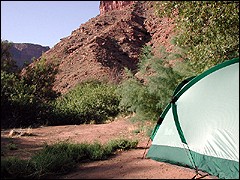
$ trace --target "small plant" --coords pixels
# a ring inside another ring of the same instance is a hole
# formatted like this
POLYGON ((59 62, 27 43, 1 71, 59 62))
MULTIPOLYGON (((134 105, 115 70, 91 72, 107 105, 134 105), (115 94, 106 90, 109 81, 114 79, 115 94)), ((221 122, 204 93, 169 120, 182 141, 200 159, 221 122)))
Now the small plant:
POLYGON ((138 134, 140 133, 144 134, 148 137, 150 137, 154 128, 156 124, 154 122, 148 121, 145 122, 143 121, 140 122, 135 120, 136 122, 134 123, 137 123, 138 128, 132 131, 134 134, 138 134))
POLYGON ((8 144, 7 145, 7 149, 12 150, 17 150, 18 149, 17 145, 12 142, 8 144))
POLYGON ((123 139, 122 138, 118 139, 112 140, 108 142, 107 146, 111 147, 112 151, 121 150, 128 150, 134 148, 136 148, 138 143, 138 140, 128 141, 130 140, 123 139))
POLYGON ((142 131, 138 129, 134 129, 136 130, 133 130, 134 135, 135 134, 138 134, 142 131))
POLYGON ((90 160, 100 160, 107 159, 108 156, 111 155, 112 152, 111 149, 103 145, 98 142, 94 142, 94 143, 89 145, 88 148, 88 153, 87 153, 90 160))
POLYGON ((155 124, 153 127, 153 125, 151 126, 147 126, 145 132, 148 137, 150 137, 154 128, 155 124))

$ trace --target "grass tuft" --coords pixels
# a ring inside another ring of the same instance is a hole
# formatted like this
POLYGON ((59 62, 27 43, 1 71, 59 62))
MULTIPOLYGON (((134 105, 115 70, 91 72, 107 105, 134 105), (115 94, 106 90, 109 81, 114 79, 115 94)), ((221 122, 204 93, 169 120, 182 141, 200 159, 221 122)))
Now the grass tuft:
POLYGON ((33 178, 42 179, 46 178, 50 176, 59 174, 59 172, 62 174, 70 172, 78 163, 88 160, 89 161, 93 161, 106 159, 118 150, 128 150, 136 147, 138 143, 138 140, 117 139, 109 141, 107 144, 102 144, 97 141, 91 144, 85 143, 76 144, 70 143, 66 141, 60 142, 50 145, 45 144, 44 148, 33 156, 30 160, 21 160, 15 157, 8 157, 1 160, 1 176, 3 179, 16 178, 33 178))

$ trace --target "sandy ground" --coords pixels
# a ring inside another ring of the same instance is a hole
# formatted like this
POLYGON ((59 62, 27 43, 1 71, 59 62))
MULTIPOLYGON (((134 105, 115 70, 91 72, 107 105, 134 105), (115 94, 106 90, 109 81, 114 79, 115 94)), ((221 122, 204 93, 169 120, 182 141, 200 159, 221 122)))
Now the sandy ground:
MULTIPOLYGON (((21 137, 19 133, 13 133, 13 137, 8 135, 11 134, 11 129, 5 130, 1 130, 1 149, 4 156, 1 157, 16 156, 20 158, 27 159, 34 153, 41 149, 45 143, 49 144, 61 141, 67 140, 74 143, 88 142, 89 143, 96 141, 103 143, 109 142, 107 141, 120 138, 133 139, 138 139, 139 143, 137 149, 133 149, 128 151, 120 152, 106 160, 100 161, 82 163, 70 173, 57 177, 59 179, 191 179, 196 175, 195 170, 162 162, 158 162, 151 159, 144 158, 144 156, 147 152, 151 142, 144 132, 135 133, 139 131, 139 126, 129 121, 128 117, 124 118, 119 118, 110 123, 104 124, 71 125, 65 126, 54 126, 26 129, 15 129, 16 132, 22 133, 21 137), (17 150, 8 151, 6 147, 11 143, 17 145, 17 150), (32 134, 32 136, 24 136, 25 132, 32 134)), ((202 179, 217 179, 217 177, 208 175, 202 179)), ((201 172, 204 176, 207 173, 201 172)))

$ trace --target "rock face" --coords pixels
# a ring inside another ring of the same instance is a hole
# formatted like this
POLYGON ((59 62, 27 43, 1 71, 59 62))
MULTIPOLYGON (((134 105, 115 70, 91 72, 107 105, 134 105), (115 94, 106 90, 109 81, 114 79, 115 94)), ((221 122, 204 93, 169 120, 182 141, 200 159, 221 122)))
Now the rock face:
POLYGON ((54 86, 54 90, 65 93, 79 83, 88 80, 96 79, 117 82, 121 81, 124 77, 125 72, 124 69, 127 68, 133 72, 137 72, 137 65, 139 61, 139 55, 143 46, 148 45, 152 47, 156 55, 158 52, 158 46, 162 45, 167 47, 167 50, 171 50, 170 39, 172 37, 174 24, 169 18, 159 19, 154 13, 153 1, 100 1, 100 14, 83 24, 81 24, 79 28, 75 30, 67 37, 63 38, 52 48, 42 55, 45 58, 50 62, 58 62, 59 66, 59 73, 57 74, 54 86))
POLYGON ((135 2, 133 1, 100 1, 100 8, 99 6, 100 11, 100 15, 106 14, 108 11, 117 10, 121 10, 126 6, 130 4, 132 4, 135 2))
POLYGON ((12 48, 11 46, 10 52, 12 56, 12 57, 16 62, 18 67, 22 68, 25 62, 30 63, 31 63, 33 58, 39 58, 42 54, 50 49, 48 46, 43 46, 35 44, 25 43, 13 43, 12 48))

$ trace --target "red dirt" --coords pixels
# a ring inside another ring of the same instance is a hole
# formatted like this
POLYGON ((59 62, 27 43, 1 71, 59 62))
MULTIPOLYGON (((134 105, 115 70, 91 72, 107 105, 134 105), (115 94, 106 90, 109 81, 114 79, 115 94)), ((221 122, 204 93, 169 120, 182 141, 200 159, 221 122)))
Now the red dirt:
MULTIPOLYGON (((28 129, 14 129, 17 131, 27 132, 32 134, 32 136, 9 136, 10 130, 1 130, 1 147, 3 155, 2 158, 13 155, 22 158, 27 159, 34 153, 41 149, 45 143, 49 144, 61 141, 68 140, 75 143, 87 142, 90 143, 96 141, 103 143, 107 142, 110 140, 119 138, 132 139, 138 139, 139 143, 137 149, 133 149, 128 151, 120 152, 106 160, 100 161, 82 163, 70 173, 57 177, 61 179, 191 179, 196 174, 194 170, 187 168, 162 162, 158 162, 151 159, 142 158, 144 154, 148 149, 151 143, 149 143, 147 149, 145 149, 149 139, 144 132, 136 133, 137 131, 141 130, 141 127, 135 123, 133 123, 127 118, 119 118, 109 123, 105 124, 68 125, 66 126, 53 126, 28 129), (12 143, 17 145, 18 150, 7 150, 7 144, 12 143)), ((204 179, 219 179, 211 175, 204 177, 204 179)))

